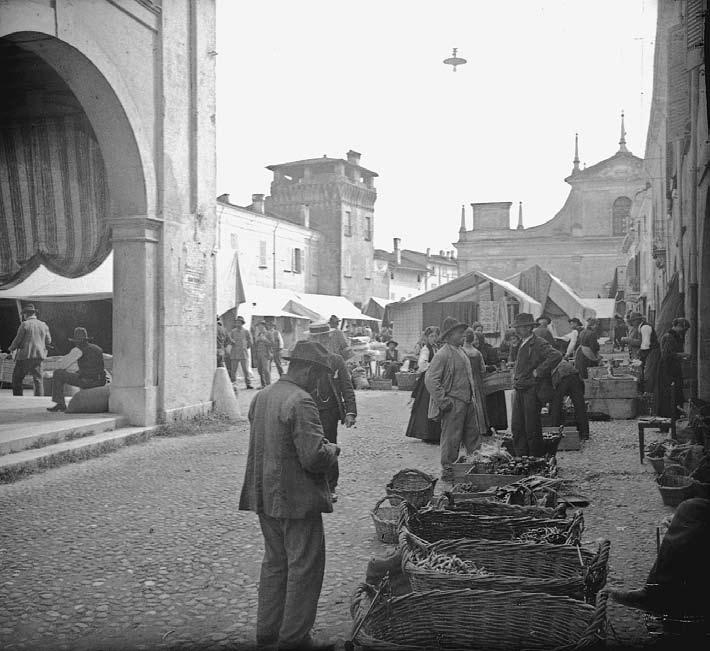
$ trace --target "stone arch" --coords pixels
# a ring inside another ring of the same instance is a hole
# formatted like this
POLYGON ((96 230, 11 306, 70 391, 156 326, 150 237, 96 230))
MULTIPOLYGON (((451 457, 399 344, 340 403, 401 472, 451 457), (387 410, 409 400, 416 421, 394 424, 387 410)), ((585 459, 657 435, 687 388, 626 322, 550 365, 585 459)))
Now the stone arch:
POLYGON ((705 216, 703 224, 699 264, 698 306, 697 312, 698 318, 697 346, 698 354, 698 396, 705 400, 710 400, 710 193, 708 193, 705 203, 705 216))
POLYGON ((612 206, 612 235, 617 236, 625 235, 628 231, 630 215, 632 203, 631 199, 625 196, 619 196, 614 202, 612 206))
POLYGON ((129 119, 127 112, 127 100, 120 100, 115 87, 121 85, 117 73, 110 84, 105 74, 87 56, 74 46, 49 34, 36 31, 17 31, 7 34, 0 33, 0 37, 38 56, 56 71, 77 98, 91 124, 100 147, 105 163, 110 196, 110 210, 112 216, 146 215, 153 211, 152 201, 154 181, 148 161, 147 149, 141 153, 135 127, 138 118, 129 119))

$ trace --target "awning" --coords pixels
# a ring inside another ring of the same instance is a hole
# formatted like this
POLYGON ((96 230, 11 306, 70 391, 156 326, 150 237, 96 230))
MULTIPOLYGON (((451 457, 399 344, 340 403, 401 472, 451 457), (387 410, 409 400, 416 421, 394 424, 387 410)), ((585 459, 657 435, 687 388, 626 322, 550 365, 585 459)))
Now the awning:
POLYGON ((9 289, 0 289, 0 299, 6 299, 45 302, 61 302, 84 301, 111 299, 113 295, 113 253, 111 252, 101 264, 93 271, 83 276, 75 278, 68 278, 56 274, 43 265, 39 266, 29 277, 9 289))
POLYGON ((377 297, 371 297, 364 306, 362 312, 368 316, 381 320, 385 317, 386 306, 392 302, 388 299, 377 297))
POLYGON ((590 299, 584 298, 583 301, 586 307, 594 312, 594 316, 598 319, 609 319, 614 318, 616 306, 616 299, 590 299))
POLYGON ((294 313, 287 308, 288 304, 297 297, 296 293, 291 290, 285 289, 276 289, 253 286, 249 286, 245 288, 245 302, 238 307, 238 314, 244 317, 248 323, 252 317, 262 317, 266 316, 283 317, 302 319, 309 319, 307 317, 294 313))
POLYGON ((312 320, 328 320, 331 315, 335 315, 341 320, 377 321, 377 319, 364 314, 353 304, 344 297, 320 294, 295 293, 295 298, 287 304, 286 309, 312 320))

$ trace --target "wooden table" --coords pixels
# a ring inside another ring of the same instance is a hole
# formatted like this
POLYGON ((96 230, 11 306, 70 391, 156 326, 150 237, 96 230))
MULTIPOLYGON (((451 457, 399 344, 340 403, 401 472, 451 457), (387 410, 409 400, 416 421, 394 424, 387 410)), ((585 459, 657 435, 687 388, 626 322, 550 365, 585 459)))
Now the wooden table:
POLYGON ((649 416, 650 417, 641 418, 637 420, 638 432, 638 438, 640 462, 643 463, 645 451, 644 438, 646 429, 654 429, 669 428, 673 439, 676 439, 676 418, 668 418, 649 416))

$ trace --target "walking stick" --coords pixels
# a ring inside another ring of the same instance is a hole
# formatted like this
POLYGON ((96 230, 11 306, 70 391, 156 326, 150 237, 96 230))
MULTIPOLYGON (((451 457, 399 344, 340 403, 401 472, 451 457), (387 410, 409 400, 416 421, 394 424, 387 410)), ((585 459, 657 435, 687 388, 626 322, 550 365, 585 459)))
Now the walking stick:
POLYGON ((378 599, 383 592, 389 579, 389 571, 387 571, 384 576, 371 602, 364 615, 355 627, 350 636, 350 640, 347 640, 344 645, 345 651, 354 651, 355 647, 355 639, 371 611, 375 605, 378 599))

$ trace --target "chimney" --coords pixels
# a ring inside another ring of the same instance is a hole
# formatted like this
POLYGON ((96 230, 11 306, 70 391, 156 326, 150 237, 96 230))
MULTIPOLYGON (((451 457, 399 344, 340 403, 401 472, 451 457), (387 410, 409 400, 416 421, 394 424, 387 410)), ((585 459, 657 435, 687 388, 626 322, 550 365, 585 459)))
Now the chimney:
POLYGON ((430 259, 431 255, 431 248, 428 247, 426 250, 426 258, 429 259, 430 259))
POLYGON ((310 212, 308 204, 301 204, 300 209, 301 218, 302 224, 305 228, 310 228, 310 212))
POLYGON ((440 250, 439 253, 440 257, 445 257, 445 252, 444 250, 440 250))
POLYGON ((396 237, 393 239, 394 253, 397 266, 401 264, 401 254, 400 245, 401 239, 396 237))
POLYGON ((252 207, 255 212, 262 214, 264 214, 265 210, 264 203, 264 194, 252 194, 252 207))
POLYGON ((349 150, 346 155, 348 163, 359 166, 360 162, 361 154, 353 150, 349 150))

